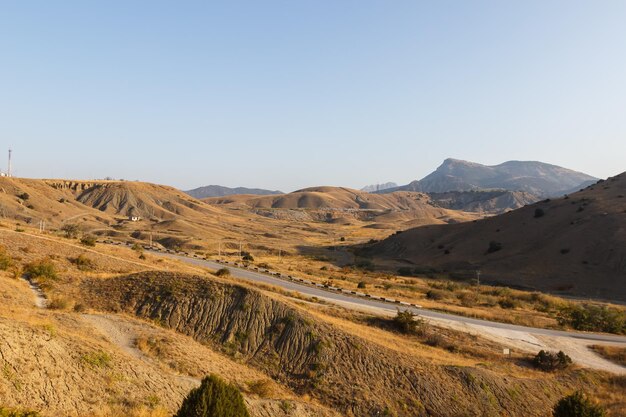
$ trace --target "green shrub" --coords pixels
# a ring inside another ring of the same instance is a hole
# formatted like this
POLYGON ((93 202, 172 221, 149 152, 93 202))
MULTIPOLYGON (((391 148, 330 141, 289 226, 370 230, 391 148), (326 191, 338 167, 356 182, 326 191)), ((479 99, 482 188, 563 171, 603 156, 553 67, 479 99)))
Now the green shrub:
POLYGON ((445 298, 446 298, 446 296, 444 292, 439 290, 431 289, 426 292, 426 296, 428 299, 435 300, 441 300, 445 298))
POLYGON ((242 258, 242 260, 250 262, 254 262, 254 257, 248 252, 244 252, 242 258))
POLYGON ((405 334, 413 334, 418 333, 422 329, 424 324, 423 320, 418 317, 409 310, 402 311, 398 310, 396 315, 393 320, 393 323, 397 330, 405 334))
POLYGON ((81 238, 80 243, 85 246, 94 247, 96 244, 96 237, 91 235, 85 235, 81 238))
POLYGON ((86 354, 82 356, 82 360, 89 365, 94 368, 107 368, 111 366, 112 357, 106 352, 102 351, 96 351, 98 352, 93 352, 86 354))
POLYGON ((498 302, 501 308, 506 309, 513 309, 519 306, 519 302, 513 298, 509 296, 506 297, 501 299, 498 302))
POLYGON ((604 417, 606 414, 602 407, 592 402, 585 394, 580 391, 577 391, 570 395, 563 398, 557 403, 553 409, 553 417, 604 417))
POLYGON ((557 353, 549 352, 542 350, 532 359, 533 364, 535 367, 544 371, 552 371, 564 369, 568 367, 572 364, 571 358, 563 352, 561 350, 557 353))
POLYGON ((215 275, 220 277, 223 276, 229 276, 231 273, 229 269, 227 268, 221 268, 215 272, 215 275))
POLYGON ((95 267, 93 261, 89 258, 83 254, 82 254, 75 258, 71 258, 68 260, 80 270, 83 271, 89 271, 94 269, 95 267))
POLYGON ((467 307, 471 307, 475 306, 478 302, 478 296, 476 293, 472 292, 462 292, 462 293, 457 296, 457 297, 463 306, 467 307))
POLYGON ((365 289, 366 287, 366 282, 364 281, 360 281, 359 283, 358 281, 357 288, 361 289, 365 289))
POLYGON ((563 325, 567 325, 577 330, 590 331, 598 331, 617 334, 626 333, 626 313, 625 311, 614 308, 589 304, 577 304, 561 309, 557 317, 559 324, 563 325))
POLYGON ((57 278, 57 274, 56 269, 54 265, 50 259, 44 259, 29 263, 24 267, 24 273, 28 279, 37 279, 41 278, 53 280, 57 278))
POLYGON ((72 239, 77 237, 80 230, 78 225, 74 224, 66 224, 61 227, 61 231, 63 231, 65 235, 66 238, 68 238, 72 239))
POLYGON ((202 380, 200 387, 193 389, 184 400, 180 408, 175 417, 249 417, 242 395, 234 385, 228 384, 215 375, 210 375, 202 380))
POLYGON ((249 392, 254 394, 262 398, 269 398, 273 393, 273 387, 271 381, 267 379, 262 379, 260 380, 247 382, 249 392))

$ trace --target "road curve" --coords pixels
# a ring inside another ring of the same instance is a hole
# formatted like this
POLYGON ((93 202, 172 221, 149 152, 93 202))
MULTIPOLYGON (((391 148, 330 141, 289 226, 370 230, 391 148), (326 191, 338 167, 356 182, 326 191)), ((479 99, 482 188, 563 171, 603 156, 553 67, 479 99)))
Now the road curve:
POLYGON ((226 268, 230 270, 232 276, 236 278, 263 283, 278 287, 288 291, 294 291, 307 296, 321 298, 333 302, 339 303, 346 308, 350 305, 370 307, 394 312, 399 308, 410 311, 423 317, 447 320, 486 327, 516 331, 537 335, 564 337, 587 340, 591 342, 606 342, 622 344, 626 344, 626 336, 546 329, 483 320, 439 312, 411 306, 405 303, 401 304, 374 300, 362 297, 358 297, 341 292, 309 285, 267 274, 203 259, 154 251, 153 254, 180 260, 187 263, 203 267, 214 269, 226 268))

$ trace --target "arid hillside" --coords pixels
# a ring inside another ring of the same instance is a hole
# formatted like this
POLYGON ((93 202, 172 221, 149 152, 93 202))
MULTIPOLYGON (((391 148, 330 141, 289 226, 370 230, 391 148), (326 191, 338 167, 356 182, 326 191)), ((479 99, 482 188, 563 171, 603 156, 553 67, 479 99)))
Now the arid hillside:
POLYGON ((471 273, 480 269, 482 279, 491 282, 587 297, 626 300, 626 175, 624 173, 563 198, 547 200, 502 215, 464 224, 426 226, 405 231, 364 249, 362 253, 388 265, 429 268, 442 271, 471 273))
POLYGON ((202 200, 212 205, 246 208, 257 214, 275 218, 306 218, 311 220, 332 222, 369 221, 381 224, 389 223, 398 225, 409 224, 413 225, 424 224, 451 223, 472 219, 477 216, 459 211, 445 209, 434 204, 426 194, 415 192, 400 192, 388 194, 374 194, 342 187, 313 187, 278 196, 235 196, 202 200))
POLYGON ((433 206, 424 195, 417 193, 401 193, 391 196, 377 196, 352 190, 319 188, 314 190, 277 197, 234 196, 208 200, 211 204, 193 198, 171 187, 140 182, 118 181, 41 180, 0 177, 0 220, 16 227, 39 227, 62 234, 66 227, 75 225, 78 235, 89 234, 120 240, 195 251, 208 251, 216 254, 221 250, 238 250, 241 244, 244 250, 253 251, 296 253, 303 248, 321 248, 337 243, 342 237, 353 243, 384 238, 391 231, 402 230, 419 225, 462 221, 477 218, 478 215, 433 206), (311 209, 297 207, 316 207, 311 209))
POLYGON ((392 349, 343 331, 319 320, 299 309, 250 289, 197 276, 152 272, 102 280, 85 280, 81 286, 85 302, 95 308, 116 312, 122 312, 153 321, 187 335, 202 343, 219 348, 239 361, 262 371, 300 394, 313 398, 346 416, 395 415, 399 417, 490 416, 544 416, 559 396, 579 385, 577 372, 552 375, 547 381, 544 375, 535 372, 525 373, 522 378, 512 374, 504 375, 484 367, 445 365, 403 353, 401 349, 392 349))
POLYGON ((453 191, 442 193, 432 193, 428 194, 433 202, 439 206, 449 209, 488 214, 490 215, 503 213, 507 211, 514 210, 529 204, 532 204, 540 200, 536 195, 521 191, 495 190, 491 191, 453 191))

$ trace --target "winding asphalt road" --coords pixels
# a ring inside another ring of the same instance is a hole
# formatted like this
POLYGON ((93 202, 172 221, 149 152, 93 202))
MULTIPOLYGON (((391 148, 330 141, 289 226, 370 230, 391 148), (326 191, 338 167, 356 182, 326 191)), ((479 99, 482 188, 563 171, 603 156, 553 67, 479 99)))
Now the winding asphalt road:
POLYGON ((182 261, 190 264, 213 269, 228 268, 233 277, 250 281, 263 283, 278 287, 288 291, 294 291, 307 296, 315 297, 339 304, 345 307, 352 305, 358 310, 358 306, 362 306, 385 310, 394 313, 399 308, 410 311, 423 317, 448 320, 463 323, 507 330, 523 332, 535 335, 542 335, 573 338, 587 340, 591 342, 606 342, 626 345, 626 336, 545 329, 489 321, 438 312, 417 307, 404 303, 379 301, 361 296, 356 296, 335 290, 317 287, 313 285, 290 280, 285 277, 279 277, 265 273, 237 267, 203 259, 159 252, 152 252, 156 255, 164 256, 182 261))

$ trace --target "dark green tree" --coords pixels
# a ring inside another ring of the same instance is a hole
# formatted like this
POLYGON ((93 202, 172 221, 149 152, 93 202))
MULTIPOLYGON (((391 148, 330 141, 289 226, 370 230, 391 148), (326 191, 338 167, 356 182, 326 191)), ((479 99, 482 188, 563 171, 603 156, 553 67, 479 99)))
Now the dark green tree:
POLYGON ((175 417, 250 417, 241 394, 235 386, 228 384, 215 375, 210 375, 203 379, 200 387, 193 389, 184 400, 181 407, 175 417))
POLYGON ((578 391, 561 399, 555 406, 553 410, 553 417, 603 417, 606 415, 604 409, 600 406, 592 402, 585 394, 580 391, 578 391))

